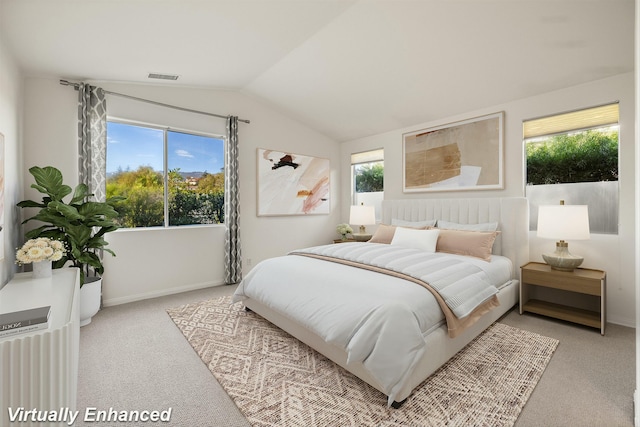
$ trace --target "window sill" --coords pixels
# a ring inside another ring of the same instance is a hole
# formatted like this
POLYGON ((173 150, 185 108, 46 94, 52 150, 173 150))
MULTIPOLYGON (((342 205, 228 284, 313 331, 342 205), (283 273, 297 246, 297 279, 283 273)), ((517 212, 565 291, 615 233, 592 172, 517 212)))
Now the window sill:
POLYGON ((188 225, 174 226, 165 227, 161 226, 155 227, 146 227, 124 228, 120 228, 114 232, 116 233, 143 232, 156 231, 172 231, 189 229, 214 228, 223 228, 226 226, 223 224, 196 224, 192 225, 188 225))

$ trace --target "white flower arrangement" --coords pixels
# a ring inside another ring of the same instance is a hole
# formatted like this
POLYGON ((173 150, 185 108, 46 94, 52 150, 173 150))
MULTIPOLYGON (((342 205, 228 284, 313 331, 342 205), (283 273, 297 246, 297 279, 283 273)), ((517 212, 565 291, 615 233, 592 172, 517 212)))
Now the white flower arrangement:
POLYGON ((353 233, 353 231, 351 227, 347 224, 343 224, 338 224, 336 228, 336 230, 341 236, 345 236, 348 234, 353 233))
POLYGON ((66 252, 64 245, 61 241, 45 238, 35 238, 27 241, 16 253, 16 262, 20 265, 36 262, 45 261, 56 261, 61 259, 66 252))

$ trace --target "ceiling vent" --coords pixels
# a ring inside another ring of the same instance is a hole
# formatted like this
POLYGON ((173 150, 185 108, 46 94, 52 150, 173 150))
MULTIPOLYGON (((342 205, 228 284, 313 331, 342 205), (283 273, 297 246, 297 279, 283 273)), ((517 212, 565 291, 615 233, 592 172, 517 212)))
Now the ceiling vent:
POLYGON ((147 77, 151 79, 172 80, 176 81, 179 77, 179 75, 170 74, 154 73, 149 73, 147 77))

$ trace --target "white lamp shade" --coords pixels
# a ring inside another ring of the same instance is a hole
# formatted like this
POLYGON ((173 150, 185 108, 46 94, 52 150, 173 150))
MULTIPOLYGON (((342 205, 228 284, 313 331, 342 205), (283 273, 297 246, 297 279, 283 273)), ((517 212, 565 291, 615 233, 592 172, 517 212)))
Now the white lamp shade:
POLYGON ((543 205, 539 206, 538 217, 537 236, 543 238, 566 240, 586 240, 590 238, 588 207, 587 205, 543 205))
POLYGON ((349 223, 356 225, 371 225, 375 224, 375 209, 373 206, 355 205, 351 206, 349 223))

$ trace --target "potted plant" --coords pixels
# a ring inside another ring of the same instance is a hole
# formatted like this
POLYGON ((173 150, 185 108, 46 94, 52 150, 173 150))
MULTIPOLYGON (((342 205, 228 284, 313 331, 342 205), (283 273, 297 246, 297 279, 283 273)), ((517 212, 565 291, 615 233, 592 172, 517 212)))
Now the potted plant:
POLYGON ((41 202, 27 200, 17 203, 20 208, 40 208, 37 214, 24 220, 22 224, 34 220, 41 221, 43 225, 26 233, 26 239, 45 237, 64 242, 67 250, 63 257, 53 263, 53 268, 60 268, 68 263, 80 269, 81 303, 81 325, 89 323, 93 315, 100 309, 101 277, 105 269, 100 256, 101 250, 115 256, 115 252, 105 247, 109 244, 104 239, 104 235, 119 228, 114 219, 118 217, 118 213, 112 205, 123 197, 112 198, 103 203, 88 200, 93 196, 85 184, 79 184, 73 191, 70 186, 63 184, 63 174, 54 167, 48 166, 43 168, 35 166, 29 169, 36 182, 30 186, 44 194, 41 202), (71 194, 71 199, 65 203, 64 198, 71 194), (87 313, 93 311, 86 320, 87 313))

